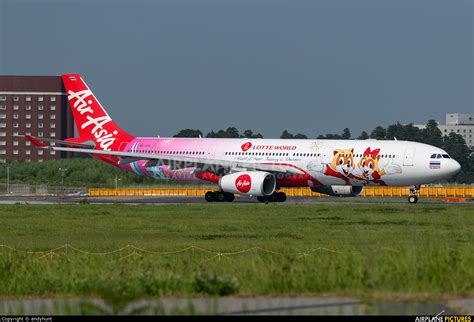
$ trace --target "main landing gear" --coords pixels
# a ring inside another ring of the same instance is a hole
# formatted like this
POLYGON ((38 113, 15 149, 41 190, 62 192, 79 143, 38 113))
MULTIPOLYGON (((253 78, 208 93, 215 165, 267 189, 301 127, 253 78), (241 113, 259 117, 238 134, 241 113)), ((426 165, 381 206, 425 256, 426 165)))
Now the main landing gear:
POLYGON ((420 188, 420 186, 418 185, 413 185, 415 186, 410 186, 410 194, 408 198, 408 202, 411 204, 414 204, 418 202, 418 195, 420 188))
POLYGON ((214 202, 212 201, 219 202, 223 202, 227 201, 228 202, 232 202, 235 198, 234 194, 221 191, 207 191, 205 195, 205 200, 208 202, 214 202))
MULTIPOLYGON (((207 191, 205 195, 205 200, 208 202, 230 202, 234 201, 235 197, 234 193, 230 193, 222 191, 207 191)), ((286 194, 282 192, 274 192, 272 195, 263 197, 257 197, 258 202, 282 202, 286 201, 286 194)))
POLYGON ((285 202, 286 200, 286 194, 283 192, 274 192, 272 195, 268 196, 257 197, 257 200, 260 202, 285 202))

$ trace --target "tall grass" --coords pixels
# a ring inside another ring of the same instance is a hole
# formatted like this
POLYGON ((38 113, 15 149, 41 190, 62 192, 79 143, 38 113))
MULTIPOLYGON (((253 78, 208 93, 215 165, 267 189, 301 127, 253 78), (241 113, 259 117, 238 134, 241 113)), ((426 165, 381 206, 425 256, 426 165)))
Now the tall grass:
POLYGON ((352 295, 382 294, 413 297, 474 294, 474 219, 472 206, 373 205, 340 206, 322 205, 222 205, 145 206, 66 205, 59 206, 12 205, 0 207, 0 243, 18 249, 13 250, 3 247, 0 254, 0 296, 39 296, 43 297, 82 296, 98 296, 115 303, 141 297, 212 295, 317 295, 321 294, 352 295), (70 248, 63 248, 51 254, 24 252, 46 250, 67 244, 89 252, 108 252, 130 244, 145 250, 168 252, 191 246, 197 247, 173 254, 154 254, 127 248, 115 253, 100 255, 86 254, 70 248), (246 249, 251 249, 245 253, 225 254, 246 249))

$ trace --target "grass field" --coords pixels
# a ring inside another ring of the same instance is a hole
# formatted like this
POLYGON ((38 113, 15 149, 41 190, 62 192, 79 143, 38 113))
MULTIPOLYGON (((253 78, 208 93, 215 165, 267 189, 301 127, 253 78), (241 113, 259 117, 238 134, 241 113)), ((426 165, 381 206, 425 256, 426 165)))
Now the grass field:
POLYGON ((370 298, 413 299, 470 296, 474 295, 474 207, 470 205, 308 205, 255 204, 251 205, 211 204, 207 205, 152 206, 72 205, 22 205, 0 206, 0 243, 16 249, 2 247, 0 251, 0 297, 33 297, 98 296, 120 302, 142 297, 161 296, 242 295, 340 295, 370 298), (126 248, 111 254, 87 254, 66 246, 51 254, 26 252, 52 249, 66 244, 87 252, 110 252, 129 245, 149 251, 171 252, 193 246, 184 251, 171 254, 157 254, 126 248), (244 253, 227 254, 248 249, 244 253))

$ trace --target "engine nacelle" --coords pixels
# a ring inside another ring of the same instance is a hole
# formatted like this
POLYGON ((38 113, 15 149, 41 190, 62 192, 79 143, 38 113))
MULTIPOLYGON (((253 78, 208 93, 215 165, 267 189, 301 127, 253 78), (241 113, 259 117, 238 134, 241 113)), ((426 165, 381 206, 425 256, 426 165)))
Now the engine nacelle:
POLYGON ((262 196, 269 196, 273 194, 276 188, 276 179, 274 175, 268 172, 254 171, 249 171, 245 172, 238 172, 226 175, 220 178, 219 182, 219 186, 224 192, 235 193, 243 195, 262 196))
POLYGON ((358 196, 362 193, 363 189, 363 186, 338 186, 335 185, 331 186, 317 186, 311 187, 312 191, 332 196, 345 197, 353 197, 358 196))

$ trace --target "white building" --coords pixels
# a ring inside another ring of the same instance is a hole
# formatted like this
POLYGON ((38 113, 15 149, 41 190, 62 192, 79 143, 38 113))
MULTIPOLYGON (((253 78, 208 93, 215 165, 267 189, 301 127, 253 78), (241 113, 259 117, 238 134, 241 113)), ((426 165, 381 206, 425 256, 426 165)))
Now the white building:
MULTIPOLYGON (((438 128, 441 130, 442 134, 447 136, 451 132, 462 135, 467 145, 474 148, 474 114, 460 114, 456 113, 454 114, 446 114, 446 124, 438 124, 438 128)), ((423 129, 426 125, 415 124, 414 126, 423 129)))

